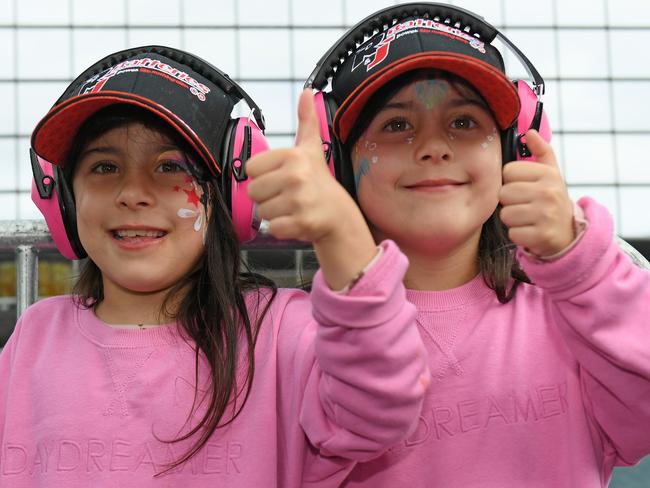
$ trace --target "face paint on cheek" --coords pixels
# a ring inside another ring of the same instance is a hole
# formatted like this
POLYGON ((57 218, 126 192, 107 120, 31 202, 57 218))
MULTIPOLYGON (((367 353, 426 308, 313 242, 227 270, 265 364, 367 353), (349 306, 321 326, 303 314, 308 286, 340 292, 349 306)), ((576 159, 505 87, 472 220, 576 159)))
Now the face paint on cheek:
MULTIPOLYGON (((370 151, 375 151, 379 145, 375 142, 373 142, 366 140, 364 144, 364 147, 370 151)), ((373 156, 369 159, 372 164, 376 164, 379 160, 378 156, 373 156)), ((358 148, 355 147, 356 151, 355 152, 355 160, 357 160, 360 158, 358 157, 359 153, 358 148)))
POLYGON ((205 239, 207 227, 202 224, 207 223, 207 200, 205 197, 209 190, 203 185, 198 185, 193 178, 189 177, 189 181, 186 177, 186 182, 191 184, 189 189, 174 187, 174 192, 183 191, 187 197, 186 203, 193 205, 196 209, 180 208, 177 212, 177 216, 183 219, 194 218, 193 230, 198 233, 203 228, 202 240, 205 244, 205 239))
POLYGON ((196 218, 193 226, 194 230, 198 232, 201 228, 202 220, 202 212, 184 208, 182 208, 177 211, 177 216, 184 219, 189 218, 196 218))
POLYGON ((446 97, 448 89, 448 83, 443 80, 431 79, 433 80, 424 80, 416 82, 414 86, 417 99, 424 105, 427 110, 431 110, 441 103, 446 97))
POLYGON ((498 135, 496 128, 497 127, 493 127, 492 132, 491 134, 487 135, 486 140, 481 143, 481 148, 483 149, 487 149, 494 141, 498 135))
POLYGON ((361 161, 359 166, 359 170, 355 172, 354 176, 355 184, 355 189, 358 190, 361 178, 363 176, 369 173, 369 167, 370 169, 369 162, 366 156, 361 161))

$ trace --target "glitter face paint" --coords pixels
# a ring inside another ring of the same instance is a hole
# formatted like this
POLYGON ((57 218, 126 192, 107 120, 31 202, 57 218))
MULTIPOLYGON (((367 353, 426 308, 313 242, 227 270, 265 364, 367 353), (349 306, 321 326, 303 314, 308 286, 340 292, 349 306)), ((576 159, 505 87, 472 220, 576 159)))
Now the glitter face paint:
MULTIPOLYGON (((374 165, 379 162, 379 158, 377 155, 364 155, 364 156, 359 165, 359 170, 354 172, 355 188, 358 189, 362 177, 369 173, 371 168, 370 164, 374 165)), ((363 145, 365 154, 365 151, 374 152, 378 146, 376 142, 366 140, 363 145)), ((355 147, 353 158, 357 161, 361 152, 358 144, 355 147)))
POLYGON ((433 79, 429 80, 424 80, 418 81, 414 84, 414 88, 417 99, 422 103, 427 110, 432 110, 442 102, 446 98, 449 87, 448 83, 442 80, 433 79))
POLYGON ((191 176, 190 172, 187 166, 184 162, 178 161, 177 163, 183 167, 187 173, 184 181, 185 185, 182 187, 177 185, 173 187, 173 192, 181 192, 185 193, 187 198, 186 202, 195 208, 188 208, 182 207, 177 212, 177 217, 185 219, 195 218, 193 228, 195 232, 199 232, 203 229, 202 237, 204 244, 207 228, 207 192, 205 187, 197 182, 195 178, 191 176))
POLYGON ((498 135, 498 133, 496 127, 494 127, 493 126, 492 133, 487 135, 486 140, 486 141, 481 143, 481 147, 482 149, 486 149, 488 148, 490 144, 492 144, 498 135))
POLYGON ((437 136, 446 141, 451 151, 461 153, 472 147, 482 150, 487 150, 499 136, 497 129, 493 122, 486 126, 480 113, 484 111, 482 101, 470 95, 461 94, 445 79, 416 80, 407 90, 411 95, 403 95, 401 99, 409 101, 404 109, 389 107, 386 112, 379 111, 379 126, 373 128, 374 132, 366 131, 354 146, 351 155, 354 169, 355 186, 358 190, 361 180, 372 171, 372 166, 380 163, 380 156, 387 146, 394 148, 403 143, 405 151, 412 151, 431 140, 431 132, 422 140, 421 131, 430 130, 430 121, 434 121, 440 131, 437 136), (460 100, 467 100, 467 104, 459 103, 460 100))

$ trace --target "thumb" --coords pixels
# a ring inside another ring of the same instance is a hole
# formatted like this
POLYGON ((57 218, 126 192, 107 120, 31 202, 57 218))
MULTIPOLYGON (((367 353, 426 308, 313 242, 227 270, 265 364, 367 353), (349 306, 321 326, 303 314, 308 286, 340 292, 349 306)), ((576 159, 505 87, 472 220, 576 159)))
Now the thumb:
POLYGON ((300 97, 298 108, 298 124, 295 143, 295 146, 301 146, 312 145, 316 146, 321 150, 320 126, 316 110, 313 92, 311 89, 304 89, 300 97))
POLYGON ((535 129, 531 129, 526 132, 524 141, 528 147, 536 161, 543 164, 555 167, 558 166, 557 161, 552 147, 535 129))

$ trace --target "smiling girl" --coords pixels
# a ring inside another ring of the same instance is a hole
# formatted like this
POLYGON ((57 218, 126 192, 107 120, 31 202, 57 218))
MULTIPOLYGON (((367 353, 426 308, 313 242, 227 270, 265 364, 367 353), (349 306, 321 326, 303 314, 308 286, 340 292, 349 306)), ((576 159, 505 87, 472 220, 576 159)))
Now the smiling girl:
MULTIPOLYGON (((314 173, 307 181, 291 179, 284 186, 292 212, 276 208, 271 228, 277 235, 314 241, 321 267, 310 295, 298 290, 277 290, 271 281, 243 271, 234 224, 237 203, 226 204, 240 182, 231 182, 231 171, 265 148, 258 125, 263 121, 254 102, 225 75, 198 58, 171 48, 148 46, 111 54, 79 76, 35 129, 31 142, 36 153, 56 166, 54 176, 42 176, 36 160, 35 177, 41 199, 45 200, 53 182, 66 230, 61 250, 89 256, 72 296, 50 298, 33 304, 21 317, 0 358, 0 487, 172 486, 177 487, 300 487, 309 480, 332 485, 330 478, 356 462, 377 457, 413 430, 429 379, 423 346, 401 283, 407 261, 391 241, 377 247, 353 199, 327 174, 314 173), (243 100, 255 112, 250 118, 230 120, 234 106, 243 100), (305 186, 319 188, 319 200, 304 200, 305 186), (243 149, 237 148, 235 127, 242 127, 243 149)), ((301 139, 312 142, 317 120, 301 105, 301 139)))
POLYGON ((535 129, 525 130, 515 155, 511 137, 524 106, 521 88, 505 76, 502 54, 490 43, 498 32, 472 13, 444 4, 419 3, 394 6, 372 14, 349 31, 321 60, 309 82, 323 91, 322 135, 333 133, 336 174, 357 200, 376 240, 393 239, 410 260, 404 280, 409 300, 418 307, 417 321, 426 346, 433 378, 416 431, 400 446, 377 459, 357 465, 343 483, 343 487, 476 488, 533 487, 606 487, 614 467, 632 465, 650 452, 650 327, 650 273, 634 265, 616 244, 610 212, 588 197, 574 204, 570 199, 551 146, 535 129), (512 161, 530 153, 537 161, 512 161))

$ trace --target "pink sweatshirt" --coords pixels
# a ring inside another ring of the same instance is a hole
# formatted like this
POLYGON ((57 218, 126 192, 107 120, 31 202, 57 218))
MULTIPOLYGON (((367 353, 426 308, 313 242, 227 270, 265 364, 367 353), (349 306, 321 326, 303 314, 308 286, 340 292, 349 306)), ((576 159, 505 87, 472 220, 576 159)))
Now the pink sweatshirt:
MULTIPOLYGON (((152 476, 183 452, 189 443, 171 444, 164 442, 187 430, 186 420, 193 401, 195 379, 193 347, 180 337, 176 325, 140 330, 111 328, 99 320, 92 311, 76 309, 69 296, 40 301, 25 311, 0 358, 0 487, 182 487, 297 487, 306 484, 335 486, 354 460, 367 461, 404 439, 415 428, 429 376, 422 341, 414 322, 415 308, 406 300, 402 280, 408 262, 391 241, 383 243, 383 256, 346 296, 331 292, 317 273, 311 295, 297 290, 280 290, 261 328, 256 347, 255 375, 251 394, 241 414, 227 427, 218 429, 198 455, 171 473, 156 478, 152 476)), ((200 364, 200 385, 209 373, 200 364)))
POLYGON ((613 222, 607 210, 586 198, 579 202, 590 225, 575 247, 556 261, 545 263, 519 253, 520 262, 535 285, 521 285, 512 301, 502 305, 480 277, 456 289, 439 292, 407 291, 408 297, 418 308, 418 321, 429 355, 432 380, 417 430, 406 441, 382 457, 356 467, 343 487, 406 488, 591 488, 607 486, 614 465, 633 465, 650 452, 650 273, 635 266, 613 241, 613 222))

